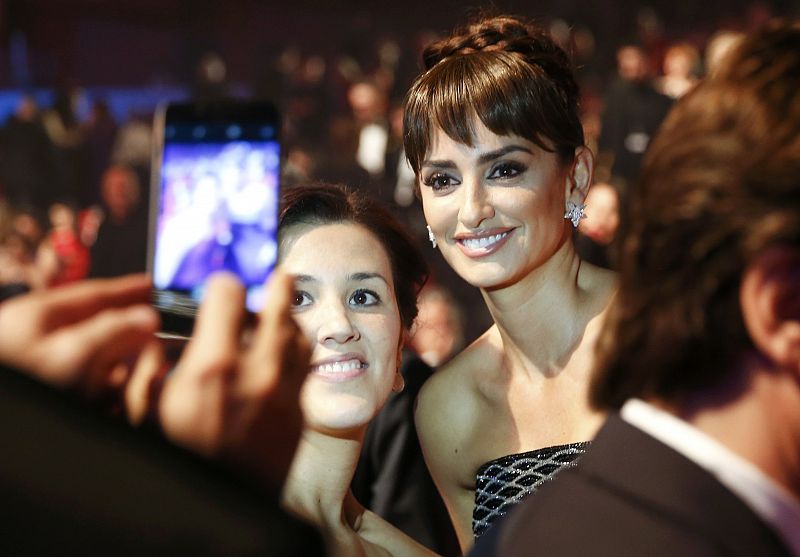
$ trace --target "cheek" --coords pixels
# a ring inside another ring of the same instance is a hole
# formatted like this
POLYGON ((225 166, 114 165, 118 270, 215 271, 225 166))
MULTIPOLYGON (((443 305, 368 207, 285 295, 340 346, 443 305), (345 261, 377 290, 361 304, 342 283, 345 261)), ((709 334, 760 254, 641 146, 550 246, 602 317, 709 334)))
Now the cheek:
POLYGON ((397 359, 398 347, 401 341, 401 330, 399 316, 370 316, 376 318, 368 326, 362 329, 372 352, 374 357, 383 364, 394 364, 397 359))
POLYGON ((422 202, 424 216, 427 223, 435 233, 439 234, 444 232, 448 225, 456 221, 458 213, 458 208, 454 195, 438 198, 429 193, 423 193, 421 200, 422 202))

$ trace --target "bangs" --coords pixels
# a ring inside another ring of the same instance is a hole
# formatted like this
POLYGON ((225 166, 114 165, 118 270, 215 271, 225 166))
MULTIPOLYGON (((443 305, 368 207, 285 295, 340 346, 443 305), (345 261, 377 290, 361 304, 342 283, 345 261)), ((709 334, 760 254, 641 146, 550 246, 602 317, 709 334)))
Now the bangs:
POLYGON ((416 81, 407 95, 404 119, 404 147, 411 166, 417 173, 430 147, 433 132, 439 128, 455 141, 471 147, 475 135, 474 124, 477 118, 496 135, 514 135, 527 139, 547 151, 567 154, 571 158, 575 148, 583 144, 582 127, 575 117, 580 132, 578 138, 566 138, 561 131, 565 119, 571 121, 569 104, 538 66, 530 64, 508 52, 482 51, 443 60, 416 81))

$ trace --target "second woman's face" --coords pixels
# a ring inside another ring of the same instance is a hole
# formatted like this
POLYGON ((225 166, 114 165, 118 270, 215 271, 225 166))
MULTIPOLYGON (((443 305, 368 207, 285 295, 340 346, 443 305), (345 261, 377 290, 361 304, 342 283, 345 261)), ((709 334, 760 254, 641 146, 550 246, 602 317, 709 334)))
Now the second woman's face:
POLYGON ((516 136, 501 136, 493 133, 478 120, 474 125, 473 146, 468 146, 453 140, 439 128, 433 136, 430 149, 421 165, 419 176, 421 195, 426 219, 446 260, 461 277, 474 286, 485 288, 500 288, 514 283, 540 266, 556 252, 570 234, 564 219, 566 187, 569 173, 555 153, 547 152, 532 142, 516 136))
POLYGON ((322 225, 295 225, 284 233, 282 266, 296 277, 296 291, 293 309, 297 322, 312 344, 311 368, 301 393, 301 404, 307 424, 314 429, 333 432, 360 428, 368 423, 384 404, 390 393, 396 377, 402 329, 389 258, 382 245, 374 235, 362 226, 350 223, 338 223, 322 225))

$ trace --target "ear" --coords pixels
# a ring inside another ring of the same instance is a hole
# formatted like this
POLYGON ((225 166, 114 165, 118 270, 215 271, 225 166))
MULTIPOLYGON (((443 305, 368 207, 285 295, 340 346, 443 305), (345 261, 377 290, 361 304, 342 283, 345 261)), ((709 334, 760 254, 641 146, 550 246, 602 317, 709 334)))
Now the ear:
POLYGON ((757 257, 748 267, 744 274, 740 288, 740 302, 745 325, 756 348, 777 367, 790 368, 800 371, 800 249, 783 246, 778 246, 768 249, 757 257))
POLYGON ((594 156, 589 148, 582 146, 575 149, 575 153, 566 178, 565 189, 565 201, 571 201, 577 205, 582 205, 589 188, 592 182, 594 169, 594 156))

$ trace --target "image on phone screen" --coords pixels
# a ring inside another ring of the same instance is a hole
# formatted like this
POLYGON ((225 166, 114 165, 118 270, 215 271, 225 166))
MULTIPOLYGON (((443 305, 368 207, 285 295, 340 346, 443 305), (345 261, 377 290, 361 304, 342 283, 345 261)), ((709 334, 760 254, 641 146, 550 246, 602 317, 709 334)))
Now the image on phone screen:
POLYGON ((236 274, 247 289, 246 306, 252 312, 258 312, 264 303, 263 286, 277 259, 277 218, 279 198, 280 150, 275 122, 265 116, 264 120, 237 117, 235 108, 201 118, 186 111, 173 118, 168 107, 163 124, 163 144, 160 155, 160 169, 156 180, 158 188, 153 235, 151 270, 154 287, 154 303, 159 310, 190 316, 195 313, 212 272, 225 271, 236 274))

